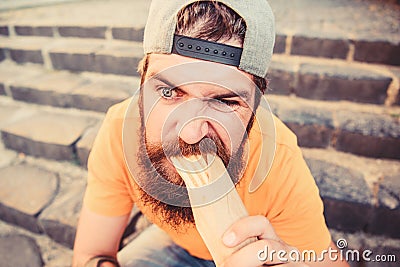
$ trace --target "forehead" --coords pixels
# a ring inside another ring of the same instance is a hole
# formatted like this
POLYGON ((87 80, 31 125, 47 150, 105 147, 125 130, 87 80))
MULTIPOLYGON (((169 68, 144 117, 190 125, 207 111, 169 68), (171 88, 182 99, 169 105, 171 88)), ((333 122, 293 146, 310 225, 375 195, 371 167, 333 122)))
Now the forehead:
POLYGON ((235 67, 213 62, 209 62, 173 54, 150 54, 149 56, 148 67, 145 79, 156 78, 163 80, 167 80, 177 86, 184 84, 195 83, 209 83, 214 84, 234 90, 237 88, 241 90, 248 89, 249 91, 254 88, 254 84, 252 80, 252 75, 240 70, 235 67))

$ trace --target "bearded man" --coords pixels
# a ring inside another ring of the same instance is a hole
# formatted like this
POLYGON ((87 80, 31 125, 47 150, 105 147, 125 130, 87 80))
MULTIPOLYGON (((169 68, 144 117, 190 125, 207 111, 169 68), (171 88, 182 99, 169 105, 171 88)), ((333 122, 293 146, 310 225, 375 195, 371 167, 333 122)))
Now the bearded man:
POLYGON ((222 266, 254 266, 284 264, 291 266, 349 266, 343 261, 334 261, 326 257, 316 261, 292 261, 279 258, 261 258, 259 252, 266 247, 270 250, 289 252, 313 251, 319 256, 324 250, 335 249, 323 217, 323 205, 313 178, 303 158, 295 136, 282 122, 271 113, 264 95, 267 88, 266 74, 271 59, 274 42, 274 17, 266 0, 179 1, 173 0, 166 1, 154 0, 151 5, 144 36, 144 57, 139 66, 141 85, 137 95, 109 109, 93 146, 88 163, 88 183, 75 241, 73 266, 146 266, 150 267, 169 266, 216 266, 197 229, 186 187, 170 158, 211 153, 221 158, 249 215, 237 221, 221 236, 216 236, 226 247, 233 247, 248 238, 256 238, 255 242, 246 245, 228 257, 222 266), (134 204, 153 224, 118 253, 119 243, 134 204))

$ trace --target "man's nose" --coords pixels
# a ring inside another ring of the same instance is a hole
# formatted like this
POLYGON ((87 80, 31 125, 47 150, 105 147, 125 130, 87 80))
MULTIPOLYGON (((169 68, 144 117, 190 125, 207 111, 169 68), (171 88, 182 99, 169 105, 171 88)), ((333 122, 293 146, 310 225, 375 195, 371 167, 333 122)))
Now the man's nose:
POLYGON ((188 144, 194 144, 200 141, 208 134, 209 130, 209 123, 206 119, 202 118, 193 118, 195 119, 189 121, 182 126, 181 129, 178 129, 178 134, 181 139, 188 144))
POLYGON ((194 144, 202 140, 202 138, 208 135, 209 129, 209 119, 205 116, 206 106, 206 102, 200 99, 194 98, 188 101, 187 101, 181 105, 175 110, 178 120, 176 127, 176 133, 182 140, 188 144, 194 144))

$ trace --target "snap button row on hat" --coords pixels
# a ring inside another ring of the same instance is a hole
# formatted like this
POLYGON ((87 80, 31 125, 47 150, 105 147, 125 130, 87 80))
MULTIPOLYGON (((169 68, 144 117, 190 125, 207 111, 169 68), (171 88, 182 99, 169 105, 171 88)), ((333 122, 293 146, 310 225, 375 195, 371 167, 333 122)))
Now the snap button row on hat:
MULTIPOLYGON (((183 42, 179 42, 178 46, 182 48, 186 45, 183 42)), ((205 52, 210 52, 210 48, 207 47, 205 48, 204 49, 205 52)), ((186 46, 189 48, 187 49, 192 49, 193 47, 194 46, 190 44, 186 46)), ((221 54, 224 56, 227 56, 227 52, 225 51, 224 50, 221 54)), ((214 50, 213 51, 214 54, 218 54, 220 52, 216 49, 214 50)), ((196 46, 196 50, 199 51, 201 50, 201 46, 196 46)), ((235 57, 235 54, 234 53, 230 53, 230 57, 235 57)))

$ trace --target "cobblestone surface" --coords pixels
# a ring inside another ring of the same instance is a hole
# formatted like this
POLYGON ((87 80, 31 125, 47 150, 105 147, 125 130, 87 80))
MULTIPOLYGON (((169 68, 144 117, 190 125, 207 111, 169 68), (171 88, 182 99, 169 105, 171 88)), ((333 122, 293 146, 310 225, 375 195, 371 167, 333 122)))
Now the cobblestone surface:
POLYGON ((40 250, 36 243, 34 239, 23 235, 12 235, 8 236, 0 236, 0 254, 2 261, 2 266, 7 267, 19 266, 22 267, 42 267, 43 265, 40 250), (24 255, 24 257, 14 257, 18 254, 24 255))
MULTIPOLYGON (((4 222, 0 220, 0 238, 3 236, 26 236, 35 240, 35 242, 39 247, 41 257, 45 265, 40 265, 38 266, 51 267, 70 267, 72 263, 72 250, 69 249, 57 243, 47 236, 40 234, 35 234, 31 232, 26 230, 4 222)), ((28 261, 33 259, 29 257, 20 257, 21 251, 19 250, 15 253, 11 253, 8 249, 7 253, 14 258, 21 258, 28 261)), ((19 265, 8 265, 11 267, 21 266, 19 265)), ((25 265, 28 266, 34 266, 32 265, 25 265)), ((11 261, 12 263, 16 262, 11 261)), ((37 256, 34 257, 37 258, 37 256)))

